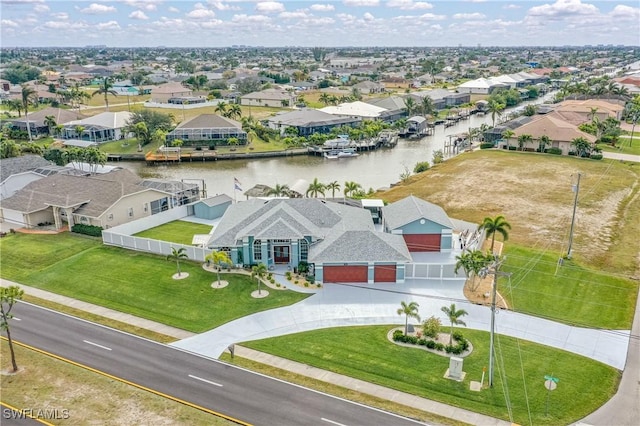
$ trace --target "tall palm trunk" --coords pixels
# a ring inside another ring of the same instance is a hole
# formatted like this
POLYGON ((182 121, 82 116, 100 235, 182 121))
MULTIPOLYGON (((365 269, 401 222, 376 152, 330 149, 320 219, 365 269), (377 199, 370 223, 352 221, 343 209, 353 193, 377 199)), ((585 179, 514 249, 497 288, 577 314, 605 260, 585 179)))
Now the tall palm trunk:
POLYGON ((7 326, 6 330, 8 342, 10 350, 12 365, 13 371, 14 373, 18 371, 18 367, 16 362, 14 350, 13 343, 10 332, 10 330, 7 326))

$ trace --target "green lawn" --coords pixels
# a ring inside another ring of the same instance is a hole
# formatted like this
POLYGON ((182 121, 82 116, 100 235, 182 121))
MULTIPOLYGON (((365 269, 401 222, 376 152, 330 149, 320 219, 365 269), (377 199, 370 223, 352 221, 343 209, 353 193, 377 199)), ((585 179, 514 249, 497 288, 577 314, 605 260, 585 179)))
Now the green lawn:
POLYGON ((170 242, 187 245, 191 245, 193 236, 195 234, 208 234, 211 230, 213 226, 178 220, 145 230, 134 235, 138 237, 148 238, 170 242))
POLYGON ((182 271, 191 274, 187 279, 173 281, 172 276, 176 271, 176 262, 167 261, 164 257, 102 245, 99 240, 84 238, 66 233, 58 235, 40 235, 20 234, 10 235, 0 240, 0 253, 2 257, 2 268, 0 275, 4 278, 177 327, 194 332, 202 332, 238 318, 257 312, 291 304, 304 299, 307 295, 286 290, 270 292, 269 296, 263 299, 254 299, 249 294, 258 286, 247 275, 235 274, 223 275, 231 284, 223 289, 215 290, 209 286, 216 278, 215 274, 203 270, 199 263, 182 262, 182 271))
POLYGON ((464 359, 465 380, 461 383, 442 378, 449 365, 449 358, 435 355, 419 349, 401 347, 388 341, 386 335, 391 326, 364 326, 326 329, 243 343, 245 346, 310 365, 445 403, 507 420, 509 416, 504 394, 505 384, 508 391, 514 423, 523 424, 547 425, 568 424, 585 416, 600 406, 615 393, 619 379, 618 371, 601 363, 563 351, 503 336, 496 338, 497 361, 494 388, 476 392, 469 391, 470 380, 480 381, 483 367, 488 365, 489 333, 471 330, 462 330, 474 347, 473 353, 464 359), (551 395, 549 406, 549 416, 545 416, 546 390, 543 385, 546 374, 552 374, 560 379, 558 387, 551 395))
MULTIPOLYGON (((99 149, 104 152, 108 154, 134 154, 138 153, 138 143, 136 138, 129 138, 131 139, 120 140, 104 143, 99 145, 99 149)), ((144 146, 142 154, 147 150, 144 146)))
POLYGON ((552 252, 544 252, 519 246, 508 244, 505 252, 507 259, 501 271, 512 273, 510 279, 502 277, 499 281, 499 290, 502 296, 506 298, 510 308, 516 311, 548 318, 576 325, 612 329, 631 329, 638 289, 638 283, 631 280, 603 273, 597 270, 589 269, 574 262, 565 260, 563 266, 556 270, 557 264, 560 254, 552 252))
POLYGON ((630 144, 631 139, 630 135, 621 135, 618 142, 615 147, 612 147, 608 144, 598 144, 597 146, 604 151, 611 152, 615 152, 627 154, 640 155, 640 126, 638 126, 639 131, 635 133, 632 144, 630 144))

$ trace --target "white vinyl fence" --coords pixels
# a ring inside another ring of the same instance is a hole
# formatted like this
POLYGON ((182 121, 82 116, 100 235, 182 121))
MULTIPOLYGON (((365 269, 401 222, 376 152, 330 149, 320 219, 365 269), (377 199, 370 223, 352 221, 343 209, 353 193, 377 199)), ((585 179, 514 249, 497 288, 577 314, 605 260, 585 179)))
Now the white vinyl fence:
POLYGON ((405 265, 405 279, 440 279, 444 280, 449 279, 459 279, 465 275, 463 274, 456 276, 455 271, 455 264, 419 263, 410 263, 405 265))

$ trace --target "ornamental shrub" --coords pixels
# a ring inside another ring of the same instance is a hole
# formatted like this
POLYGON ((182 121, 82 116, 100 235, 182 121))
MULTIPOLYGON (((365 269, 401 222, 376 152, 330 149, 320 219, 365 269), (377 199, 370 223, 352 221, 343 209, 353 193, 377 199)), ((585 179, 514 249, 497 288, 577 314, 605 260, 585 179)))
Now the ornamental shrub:
POLYGON ((556 147, 553 147, 546 150, 546 153, 556 155, 562 155, 562 151, 561 149, 556 147))
POLYGON ((422 330, 424 335, 432 338, 436 338, 439 332, 441 327, 441 323, 440 319, 434 316, 432 316, 424 321, 423 320, 422 326, 422 330))
POLYGON ((425 161, 424 162, 420 162, 416 163, 416 164, 413 171, 415 172, 413 173, 420 173, 428 170, 430 165, 429 166, 429 162, 425 161))
POLYGON ((96 237, 101 237, 102 232, 103 228, 99 226, 88 225, 82 224, 75 224, 71 230, 76 233, 88 235, 96 237))
POLYGON ((596 160, 601 160, 603 159, 603 155, 601 154, 592 154, 591 153, 590 158, 596 160))
POLYGON ((400 330, 395 330, 393 333, 393 340, 396 341, 400 340, 404 335, 402 331, 400 330))
POLYGON ((494 144, 491 142, 484 142, 480 144, 480 149, 489 149, 494 147, 494 144))

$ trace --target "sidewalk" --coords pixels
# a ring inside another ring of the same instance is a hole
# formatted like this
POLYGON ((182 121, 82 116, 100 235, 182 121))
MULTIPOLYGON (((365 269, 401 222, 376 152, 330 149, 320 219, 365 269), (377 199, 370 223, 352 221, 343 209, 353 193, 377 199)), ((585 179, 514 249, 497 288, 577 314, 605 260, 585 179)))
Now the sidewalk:
POLYGON ((640 155, 627 154, 621 153, 602 151, 603 157, 603 158, 610 159, 620 160, 621 161, 640 162, 640 155))
MULTIPOLYGON (((317 368, 239 346, 235 346, 235 354, 241 357, 339 386, 428 412, 470 424, 492 426, 510 426, 510 422, 497 419, 409 394, 317 368)), ((167 335, 180 339, 195 335, 189 332, 141 318, 39 289, 0 278, 0 286, 6 287, 13 285, 17 285, 24 290, 26 294, 116 320, 167 335)))
POLYGON ((104 317, 132 325, 179 339, 182 339, 196 335, 190 332, 124 313, 82 301, 24 285, 0 278, 0 286, 5 287, 17 285, 28 295, 64 305, 95 314, 104 317))

